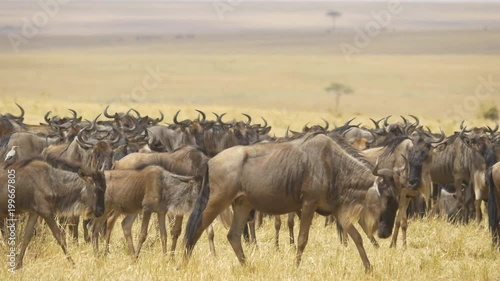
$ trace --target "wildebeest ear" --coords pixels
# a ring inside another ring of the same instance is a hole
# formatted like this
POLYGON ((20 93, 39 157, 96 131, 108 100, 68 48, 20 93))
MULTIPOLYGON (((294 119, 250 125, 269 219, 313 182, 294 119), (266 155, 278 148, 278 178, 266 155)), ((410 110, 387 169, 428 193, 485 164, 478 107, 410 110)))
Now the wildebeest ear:
POLYGON ((127 144, 123 144, 119 146, 112 151, 116 154, 117 154, 122 152, 127 146, 127 144))
POLYGON ((264 135, 269 133, 272 127, 270 126, 268 127, 267 127, 261 131, 260 130, 259 134, 264 135))

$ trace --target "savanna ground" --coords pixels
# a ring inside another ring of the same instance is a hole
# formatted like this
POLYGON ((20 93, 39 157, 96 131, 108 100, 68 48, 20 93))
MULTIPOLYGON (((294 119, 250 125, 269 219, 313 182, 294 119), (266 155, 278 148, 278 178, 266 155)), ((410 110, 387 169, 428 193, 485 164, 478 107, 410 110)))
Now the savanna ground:
MULTIPOLYGON (((180 118, 196 118, 195 109, 218 113, 227 112, 227 119, 242 118, 241 112, 252 114, 256 123, 262 115, 273 128, 271 132, 281 137, 287 127, 300 131, 304 124, 322 123, 321 118, 339 124, 352 117, 371 127, 368 117, 379 118, 389 115, 414 114, 434 130, 441 126, 448 134, 458 129, 458 120, 464 117, 469 125, 493 124, 481 118, 481 112, 500 103, 500 32, 498 28, 499 4, 405 4, 403 14, 394 18, 394 23, 349 60, 340 52, 339 43, 353 43, 352 26, 370 20, 369 12, 380 8, 380 3, 336 3, 333 8, 343 12, 334 33, 326 33, 331 23, 323 14, 333 6, 324 3, 288 5, 244 3, 221 23, 210 6, 189 8, 190 13, 179 14, 157 2, 154 11, 131 1, 118 9, 127 17, 143 20, 149 15, 167 14, 172 19, 163 35, 161 26, 154 25, 154 35, 143 37, 134 35, 136 25, 123 25, 121 32, 96 32, 95 37, 63 33, 76 27, 84 34, 93 26, 73 14, 83 7, 105 31, 116 28, 98 9, 77 0, 66 15, 63 11, 47 31, 24 45, 19 53, 14 53, 4 37, 0 37, 0 113, 18 113, 14 101, 26 108, 26 123, 41 123, 47 110, 59 115, 69 115, 68 107, 76 110, 87 119, 93 118, 110 103, 112 112, 136 108, 144 115, 157 116, 162 109, 169 123, 175 111, 182 109, 180 118), (339 82, 352 87, 354 94, 342 97, 339 109, 335 109, 334 97, 323 90, 332 82, 339 82), (494 86, 488 95, 469 103, 474 97, 481 78, 493 77, 494 86), (160 73, 145 92, 137 93, 153 70, 160 73), (175 21, 182 21, 182 26, 203 26, 202 31, 186 28, 176 31, 175 21), (220 32, 203 31, 205 27, 224 30, 220 32), (79 19, 86 24, 75 24, 79 19)), ((274 224, 269 218, 257 232, 259 248, 249 245, 244 247, 249 261, 246 267, 240 266, 226 238, 227 231, 219 222, 215 226, 217 258, 210 257, 206 235, 202 236, 187 267, 179 269, 180 254, 175 260, 162 256, 154 219, 150 228, 150 234, 138 262, 126 255, 126 245, 119 225, 114 229, 110 256, 95 258, 89 244, 69 242, 69 251, 76 264, 74 268, 69 265, 48 230, 40 225, 41 235, 34 238, 28 249, 23 268, 13 275, 8 272, 6 262, 0 266, 0 280, 93 280, 97 279, 116 280, 325 280, 500 280, 500 254, 491 248, 491 241, 486 224, 454 225, 440 219, 410 220, 407 249, 389 249, 389 241, 381 240, 381 249, 375 250, 366 239, 364 243, 374 268, 373 274, 367 276, 352 241, 347 248, 341 246, 333 227, 324 228, 322 216, 314 220, 301 267, 294 267, 295 248, 289 246, 285 220, 282 227, 280 249, 276 251, 273 244, 274 224)), ((0 24, 12 28, 8 17, 2 17, 0 24)), ((113 2, 104 2, 106 7, 115 12, 113 2)), ((23 4, 15 10, 18 14, 30 5, 23 4)), ((0 248, 1 260, 5 260, 6 248, 0 248)), ((0 3, 6 12, 10 9, 9 3, 0 3)), ((22 237, 22 227, 17 232, 22 237)))

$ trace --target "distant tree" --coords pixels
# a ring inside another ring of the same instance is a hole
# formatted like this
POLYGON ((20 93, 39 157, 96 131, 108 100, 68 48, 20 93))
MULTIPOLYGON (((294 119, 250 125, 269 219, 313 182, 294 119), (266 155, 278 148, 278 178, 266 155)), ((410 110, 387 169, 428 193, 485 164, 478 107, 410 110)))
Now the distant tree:
POLYGON ((331 31, 333 32, 335 30, 336 26, 336 19, 341 16, 341 13, 333 10, 332 10, 328 12, 327 13, 326 15, 332 19, 332 27, 331 31))
POLYGON ((490 120, 497 121, 499 118, 499 114, 498 110, 496 106, 493 106, 488 109, 483 113, 483 117, 490 120))
POLYGON ((350 87, 340 83, 332 83, 324 90, 328 93, 335 94, 335 111, 338 111, 338 109, 340 105, 340 100, 342 95, 349 95, 353 93, 354 91, 350 87))

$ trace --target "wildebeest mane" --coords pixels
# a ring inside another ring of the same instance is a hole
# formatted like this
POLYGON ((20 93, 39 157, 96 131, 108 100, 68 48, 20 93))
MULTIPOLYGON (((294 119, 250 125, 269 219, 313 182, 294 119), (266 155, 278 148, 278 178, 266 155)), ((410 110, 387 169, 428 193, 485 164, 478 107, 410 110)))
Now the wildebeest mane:
POLYGON ((45 158, 40 157, 42 156, 38 156, 19 161, 8 166, 5 168, 15 169, 19 169, 24 167, 35 161, 39 161, 44 162, 55 168, 57 168, 63 170, 77 173, 81 168, 81 166, 76 164, 65 161, 65 160, 48 156, 45 158))
POLYGON ((387 157, 393 154, 396 149, 401 143, 410 138, 407 136, 398 136, 393 138, 381 149, 385 149, 383 153, 381 155, 382 158, 387 157))
POLYGON ((13 134, 9 134, 9 135, 4 136, 0 138, 0 148, 3 148, 7 146, 9 142, 12 135, 13 134))

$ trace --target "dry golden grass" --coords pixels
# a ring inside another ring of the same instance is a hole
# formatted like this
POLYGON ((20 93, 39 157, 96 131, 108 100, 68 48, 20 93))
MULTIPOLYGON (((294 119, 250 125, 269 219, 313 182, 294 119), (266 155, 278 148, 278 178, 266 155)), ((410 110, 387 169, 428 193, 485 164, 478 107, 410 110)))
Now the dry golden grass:
MULTIPOLYGON (((411 220, 409 224, 409 239, 408 248, 404 251, 400 245, 395 249, 389 249, 389 241, 381 240, 381 248, 377 250, 365 239, 365 248, 374 267, 373 274, 365 274, 359 255, 351 240, 347 248, 340 245, 334 227, 323 227, 323 217, 318 216, 314 221, 310 234, 309 242, 304 253, 303 261, 299 268, 294 267, 295 248, 288 245, 287 230, 282 225, 280 250, 276 251, 273 244, 274 230, 274 221, 266 218, 262 227, 257 231, 258 241, 258 249, 250 245, 243 246, 247 256, 248 265, 244 267, 240 266, 233 251, 226 238, 227 230, 219 223, 215 224, 217 258, 209 254, 206 236, 202 236, 188 265, 182 268, 179 253, 173 261, 162 254, 155 220, 152 220, 149 236, 138 261, 134 261, 127 253, 127 249, 119 223, 115 229, 111 242, 111 252, 108 256, 95 258, 90 245, 69 243, 69 250, 76 264, 75 268, 69 265, 56 242, 47 229, 40 226, 42 235, 35 237, 28 249, 23 268, 13 275, 5 270, 6 266, 2 265, 0 280, 197 280, 408 280, 498 280, 500 276, 499 262, 500 256, 491 246, 489 234, 484 223, 480 225, 470 224, 465 226, 453 225, 439 219, 411 220)), ((6 251, 2 247, 0 254, 5 257, 6 251)), ((139 227, 137 222, 134 229, 138 233, 139 227)))

